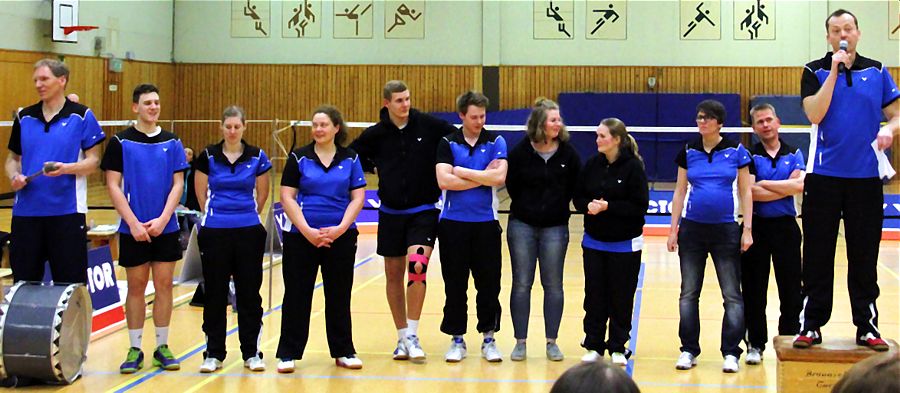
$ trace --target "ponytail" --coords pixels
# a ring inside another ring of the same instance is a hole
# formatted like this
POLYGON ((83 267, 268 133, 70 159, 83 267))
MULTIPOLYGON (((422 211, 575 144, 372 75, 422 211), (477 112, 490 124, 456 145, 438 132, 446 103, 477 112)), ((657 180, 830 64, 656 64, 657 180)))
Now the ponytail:
POLYGON ((630 153, 638 159, 643 166, 643 161, 638 151, 639 151, 637 143, 631 134, 627 132, 625 124, 620 120, 616 118, 605 118, 600 123, 608 128, 611 136, 620 138, 620 151, 625 151, 630 153))
POLYGON ((632 135, 630 133, 626 134, 625 143, 620 147, 630 152, 633 155, 643 164, 643 160, 639 152, 639 148, 636 141, 632 135))

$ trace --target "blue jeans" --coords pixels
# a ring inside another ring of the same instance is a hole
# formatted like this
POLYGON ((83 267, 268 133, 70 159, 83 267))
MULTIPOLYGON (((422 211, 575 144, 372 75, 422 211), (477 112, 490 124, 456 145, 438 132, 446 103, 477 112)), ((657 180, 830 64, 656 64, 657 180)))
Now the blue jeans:
POLYGON ((546 338, 557 339, 563 308, 564 300, 562 282, 563 269, 569 238, 568 226, 538 227, 510 218, 507 230, 513 277, 510 306, 514 330, 515 339, 527 339, 531 300, 531 289, 534 282, 536 268, 539 261, 541 282, 544 292, 543 308, 546 338))
POLYGON ((744 308, 741 290, 741 272, 740 249, 741 227, 737 223, 715 224, 705 224, 682 219, 679 230, 678 241, 678 249, 682 279, 679 306, 680 317, 679 332, 682 352, 689 352, 696 356, 700 354, 699 337, 700 333, 699 310, 699 299, 703 283, 707 256, 711 254, 724 301, 725 314, 722 321, 721 344, 722 356, 729 355, 739 356, 743 352, 739 346, 744 332, 744 308))

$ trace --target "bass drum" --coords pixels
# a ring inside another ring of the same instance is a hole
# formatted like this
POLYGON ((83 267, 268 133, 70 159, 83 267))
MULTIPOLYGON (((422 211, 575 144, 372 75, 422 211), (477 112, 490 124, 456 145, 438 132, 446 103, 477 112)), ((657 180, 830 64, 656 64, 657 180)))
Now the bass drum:
POLYGON ((84 284, 56 285, 44 285, 37 283, 19 282, 12 287, 0 306, 0 369, 0 379, 10 376, 34 378, 50 383, 69 384, 76 380, 81 374, 90 337, 93 310, 89 294, 84 284))

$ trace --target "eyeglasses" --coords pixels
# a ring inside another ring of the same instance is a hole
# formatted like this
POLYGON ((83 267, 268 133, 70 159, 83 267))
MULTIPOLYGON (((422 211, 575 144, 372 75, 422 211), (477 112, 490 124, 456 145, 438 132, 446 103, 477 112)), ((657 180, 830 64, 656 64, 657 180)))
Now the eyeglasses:
POLYGON ((711 120, 717 120, 717 118, 713 116, 703 114, 699 114, 698 116, 697 114, 696 120, 697 122, 701 122, 711 120))

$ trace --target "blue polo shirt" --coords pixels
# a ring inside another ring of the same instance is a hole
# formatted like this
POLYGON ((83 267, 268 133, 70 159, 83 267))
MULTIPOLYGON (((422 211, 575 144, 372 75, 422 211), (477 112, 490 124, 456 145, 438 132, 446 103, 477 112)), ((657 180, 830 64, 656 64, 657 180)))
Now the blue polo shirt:
MULTIPOLYGON (((14 120, 8 146, 9 151, 21 156, 22 173, 26 176, 42 171, 45 162, 50 161, 73 163, 80 161, 83 157, 83 152, 102 142, 106 137, 92 111, 85 106, 66 100, 61 111, 48 122, 44 119, 41 102, 23 109, 19 113, 19 118, 14 120)), ((55 216, 87 212, 87 182, 85 176, 63 175, 55 177, 38 176, 16 193, 13 209, 13 216, 55 216)))
MULTIPOLYGON (((280 185, 298 189, 297 201, 309 226, 313 228, 320 228, 336 226, 340 224, 351 199, 351 191, 366 186, 363 170, 358 156, 353 150, 339 146, 330 165, 325 167, 314 150, 315 142, 304 147, 294 150, 288 157, 280 185)), ((291 222, 290 232, 300 232, 291 222)), ((350 228, 357 227, 354 222, 350 228)))
MULTIPOLYGON (((755 144, 751 150, 751 154, 753 159, 756 181, 767 180, 787 180, 795 170, 805 170, 804 157, 802 152, 780 140, 780 148, 774 157, 770 156, 761 142, 755 144)), ((754 214, 763 217, 780 217, 784 216, 795 217, 796 213, 794 196, 792 195, 777 200, 764 202, 754 201, 753 206, 754 214)))
MULTIPOLYGON (((174 182, 173 178, 175 173, 184 171, 189 168, 181 141, 173 133, 164 131, 157 127, 157 131, 150 135, 144 134, 132 126, 118 133, 109 141, 101 163, 101 169, 114 171, 122 173, 123 191, 132 211, 140 222, 146 222, 158 217, 162 214, 174 182)), ((170 233, 180 230, 174 212, 162 233, 170 233)), ((122 220, 119 227, 119 233, 130 234, 130 227, 122 220)))
POLYGON ((730 223, 737 222, 739 206, 737 184, 738 169, 751 165, 752 161, 748 151, 740 144, 725 138, 708 153, 703 148, 702 137, 687 145, 679 153, 675 161, 679 167, 687 169, 688 186, 682 217, 695 222, 711 224, 730 223))
MULTIPOLYGON (((466 141, 462 129, 444 137, 438 145, 437 162, 477 170, 483 170, 495 159, 507 159, 507 146, 504 137, 482 129, 474 146, 470 146, 466 141)), ((496 187, 480 186, 467 190, 461 191, 443 190, 443 207, 440 218, 466 222, 484 222, 498 220, 498 200, 496 187)))
POLYGON ((208 179, 207 198, 200 226, 214 228, 237 228, 257 225, 261 223, 257 210, 257 205, 255 195, 257 177, 263 175, 271 169, 272 164, 262 149, 255 146, 249 145, 242 141, 243 152, 234 163, 229 162, 223 151, 224 140, 204 149, 195 161, 195 169, 207 175, 208 179))
MULTIPOLYGON (((900 92, 888 71, 880 62, 863 57, 857 53, 856 59, 849 71, 852 79, 852 87, 847 86, 844 73, 840 75, 835 85, 829 108, 825 116, 819 124, 811 127, 809 159, 806 170, 811 173, 844 178, 878 178, 877 158, 871 144, 876 138, 883 116, 882 109, 900 98, 900 92)), ((832 53, 827 53, 824 58, 808 63, 804 69, 801 84, 801 97, 805 98, 817 93, 830 72, 832 53)))

